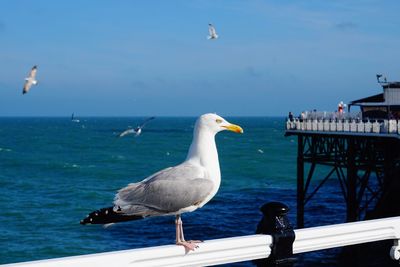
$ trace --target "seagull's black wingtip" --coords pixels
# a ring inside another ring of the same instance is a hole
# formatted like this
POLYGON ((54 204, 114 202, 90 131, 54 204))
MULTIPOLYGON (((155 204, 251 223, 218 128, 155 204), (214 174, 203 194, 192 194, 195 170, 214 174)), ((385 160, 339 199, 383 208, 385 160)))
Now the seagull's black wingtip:
MULTIPOLYGON (((114 211, 114 207, 107 207, 109 208, 104 208, 94 211, 87 215, 87 217, 81 220, 79 223, 83 225, 88 224, 104 224, 120 222, 128 221, 133 220, 143 219, 143 216, 135 215, 128 215, 114 211)), ((120 208, 116 210, 120 212, 120 208)))
POLYGON ((90 221, 91 216, 90 215, 92 214, 90 214, 85 217, 87 218, 85 218, 81 220, 80 219, 80 224, 82 225, 91 224, 91 219, 90 221))

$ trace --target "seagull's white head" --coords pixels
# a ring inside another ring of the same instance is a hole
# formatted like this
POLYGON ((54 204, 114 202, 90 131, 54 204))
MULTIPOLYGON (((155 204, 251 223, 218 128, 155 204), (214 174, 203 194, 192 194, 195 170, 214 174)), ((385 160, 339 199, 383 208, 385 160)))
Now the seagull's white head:
POLYGON ((211 113, 207 113, 200 116, 197 121, 195 127, 200 130, 202 129, 206 129, 214 133, 215 134, 221 131, 226 130, 232 131, 238 133, 243 133, 243 129, 240 126, 230 123, 220 116, 216 114, 211 113))

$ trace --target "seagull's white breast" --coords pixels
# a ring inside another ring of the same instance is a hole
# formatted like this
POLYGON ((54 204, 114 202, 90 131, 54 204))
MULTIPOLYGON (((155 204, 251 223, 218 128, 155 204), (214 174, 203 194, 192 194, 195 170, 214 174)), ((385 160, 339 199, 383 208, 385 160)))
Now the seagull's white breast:
POLYGON ((219 163, 218 154, 215 141, 215 133, 214 133, 206 128, 197 128, 194 132, 193 140, 189 150, 188 155, 186 160, 195 165, 199 165, 207 170, 207 174, 204 179, 208 179, 212 182, 214 186, 206 198, 197 205, 199 207, 203 206, 214 197, 218 190, 220 186, 221 180, 221 176, 219 163))

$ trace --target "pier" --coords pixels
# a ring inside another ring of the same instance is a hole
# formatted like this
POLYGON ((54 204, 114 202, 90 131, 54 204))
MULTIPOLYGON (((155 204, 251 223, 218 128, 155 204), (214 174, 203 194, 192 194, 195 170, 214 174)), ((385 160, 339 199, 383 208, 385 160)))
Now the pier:
POLYGON ((310 202, 315 194, 320 190, 329 178, 336 177, 346 204, 347 212, 346 217, 348 222, 356 221, 364 218, 384 197, 396 177, 400 177, 399 169, 400 159, 400 135, 385 133, 331 132, 291 130, 287 130, 285 135, 297 135, 297 228, 304 228, 304 216, 306 204, 310 202), (323 177, 315 188, 310 188, 311 181, 320 177, 315 177, 315 170, 318 165, 326 166, 330 169, 327 175, 323 177))
POLYGON ((400 215, 400 210, 393 204, 397 199, 395 191, 400 189, 399 179, 400 175, 400 82, 382 82, 378 79, 382 76, 377 74, 378 82, 382 85, 383 93, 350 102, 348 112, 352 106, 359 106, 361 110, 358 114, 344 113, 343 104, 339 104, 338 112, 304 112, 297 118, 290 116, 286 123, 286 136, 297 136, 297 227, 304 228, 304 218, 307 204, 312 201, 313 197, 324 185, 328 179, 336 178, 346 204, 346 221, 351 222, 364 219, 379 218, 400 215), (325 177, 317 177, 315 170, 317 166, 324 166, 328 171, 325 177), (313 180, 318 180, 317 185, 312 189, 310 185, 313 180))

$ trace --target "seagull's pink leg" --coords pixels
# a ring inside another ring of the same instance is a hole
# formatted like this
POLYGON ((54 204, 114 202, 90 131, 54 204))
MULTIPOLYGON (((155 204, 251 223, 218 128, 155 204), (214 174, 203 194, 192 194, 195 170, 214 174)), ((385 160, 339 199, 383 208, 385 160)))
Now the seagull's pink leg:
POLYGON ((185 241, 183 233, 182 221, 180 217, 180 215, 176 215, 176 221, 175 219, 176 229, 176 244, 184 246, 185 248, 189 250, 193 250, 198 247, 195 242, 189 242, 185 241))
POLYGON ((181 232, 180 234, 181 228, 179 224, 179 221, 180 217, 178 220, 178 216, 177 214, 175 222, 176 230, 176 244, 181 241, 181 232))
MULTIPOLYGON (((180 228, 181 240, 185 241, 183 227, 183 223, 181 219, 180 228)), ((200 240, 189 240, 185 242, 192 243, 201 243, 204 241, 200 240)))

